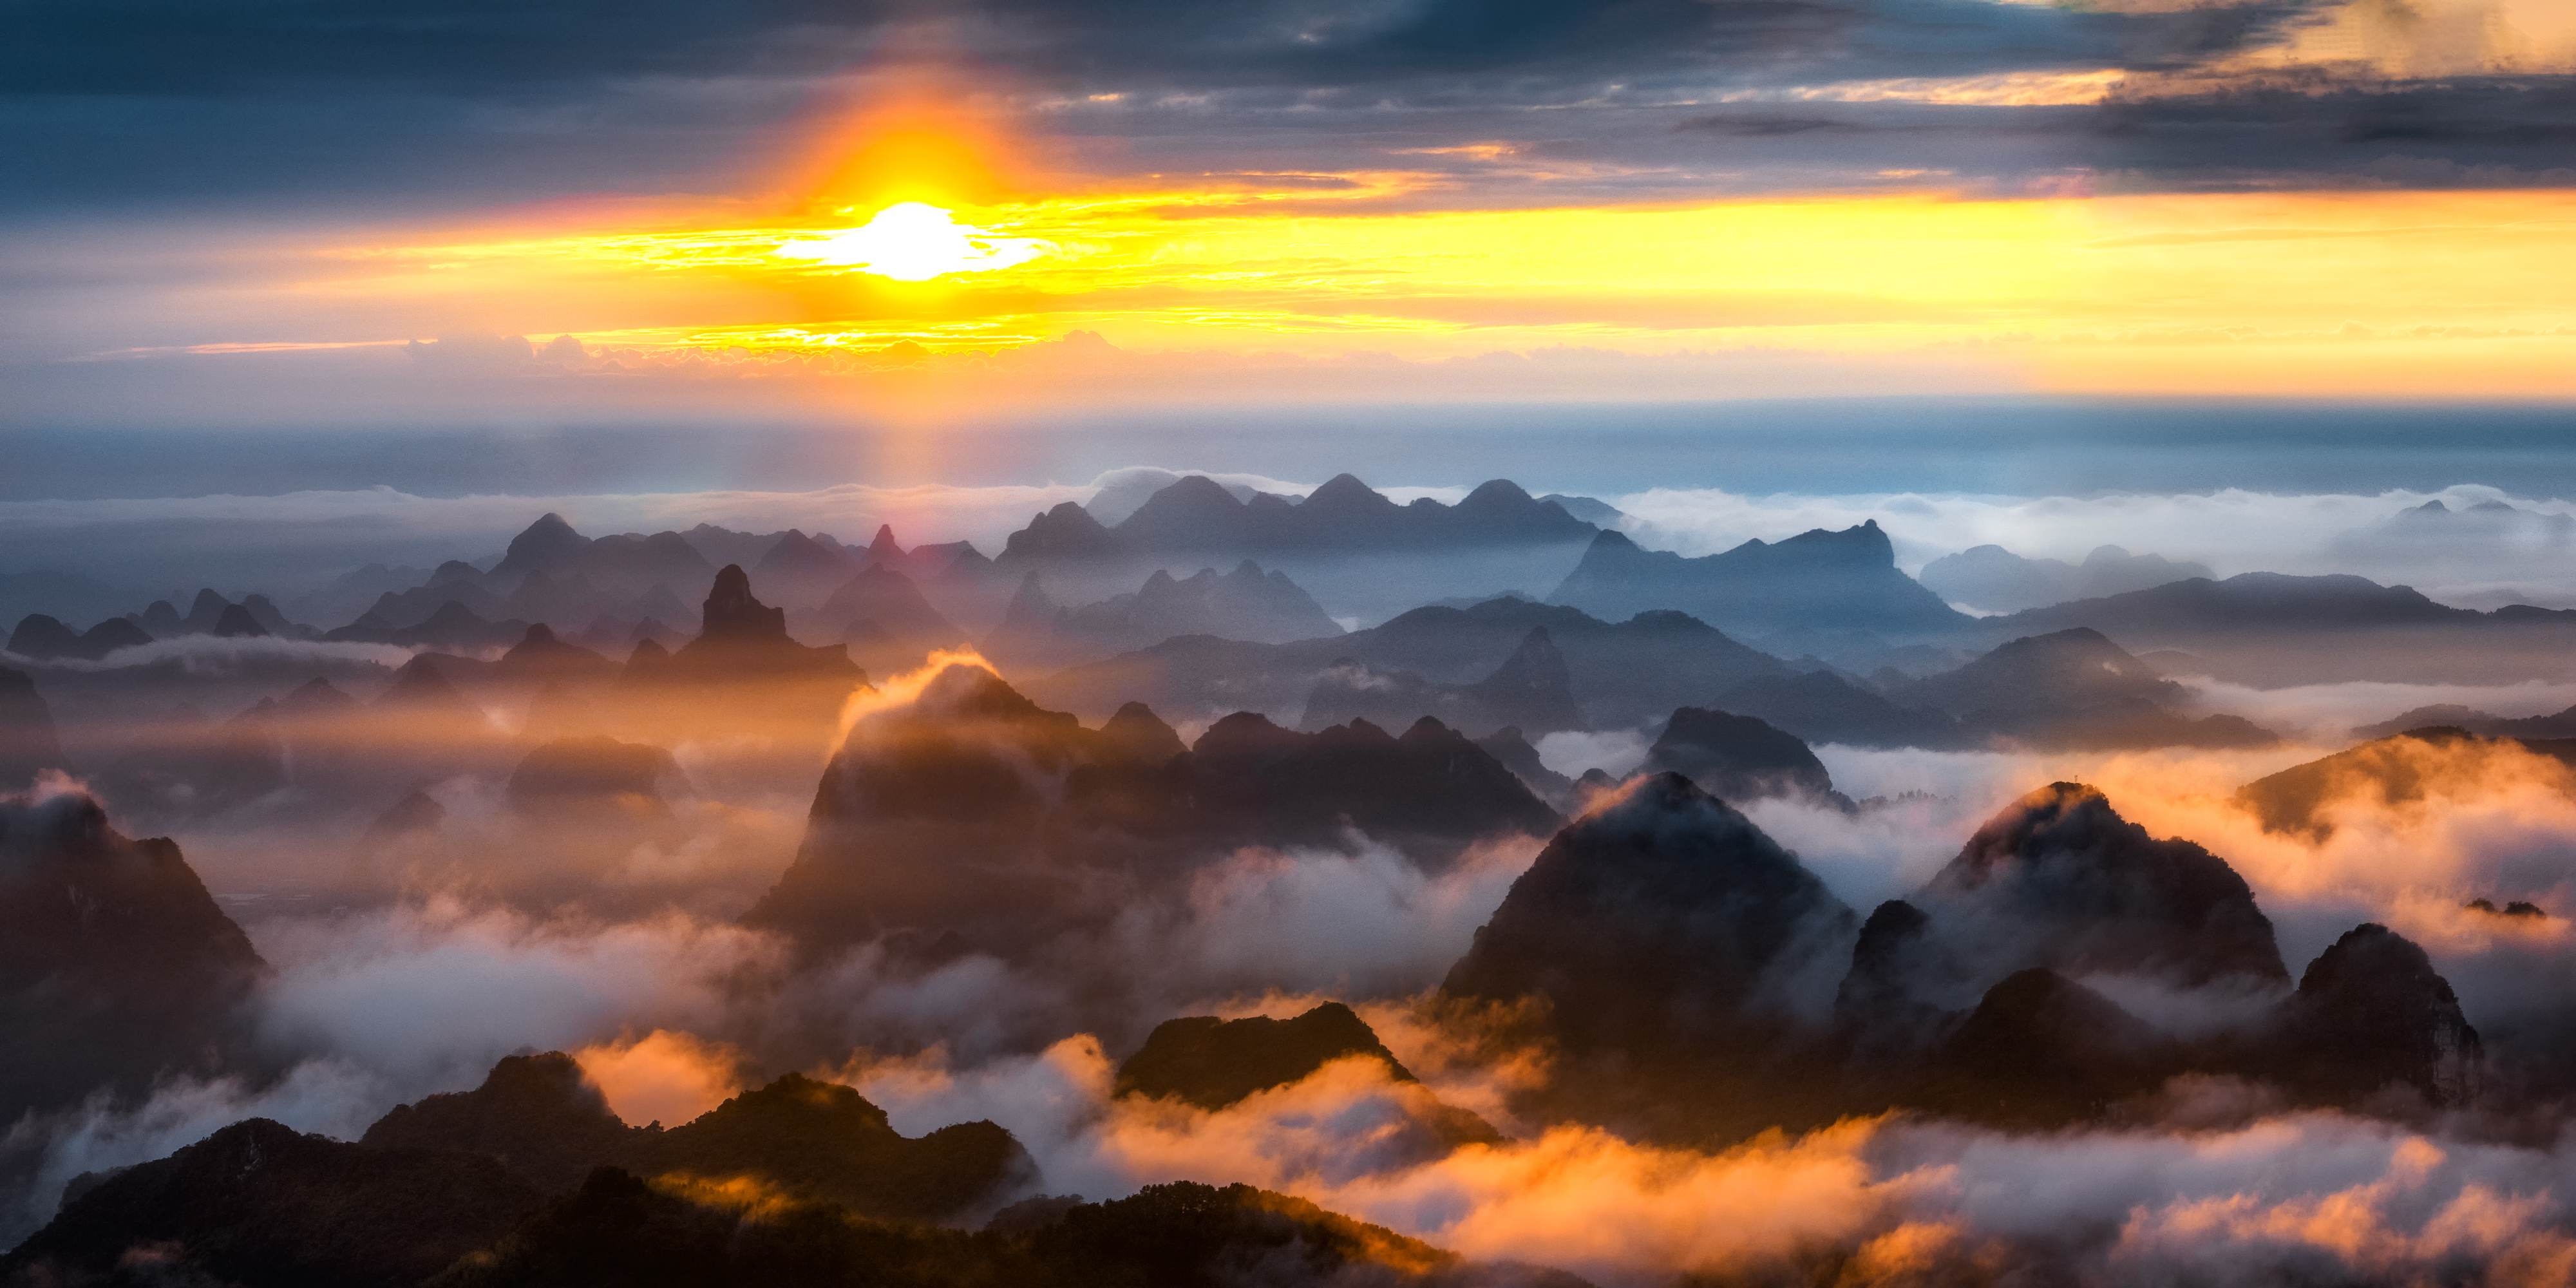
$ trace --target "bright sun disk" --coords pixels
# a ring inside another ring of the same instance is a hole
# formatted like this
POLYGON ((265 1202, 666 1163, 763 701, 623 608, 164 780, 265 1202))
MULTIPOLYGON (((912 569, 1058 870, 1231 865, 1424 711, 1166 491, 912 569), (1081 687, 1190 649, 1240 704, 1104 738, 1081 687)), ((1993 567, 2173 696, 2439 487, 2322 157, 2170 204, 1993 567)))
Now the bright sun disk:
POLYGON ((816 238, 787 242, 775 252, 778 256, 848 267, 902 281, 925 281, 948 273, 993 271, 1026 262, 1047 250, 1045 243, 1029 239, 996 237, 987 230, 954 222, 951 211, 916 201, 906 201, 881 209, 866 225, 816 238))

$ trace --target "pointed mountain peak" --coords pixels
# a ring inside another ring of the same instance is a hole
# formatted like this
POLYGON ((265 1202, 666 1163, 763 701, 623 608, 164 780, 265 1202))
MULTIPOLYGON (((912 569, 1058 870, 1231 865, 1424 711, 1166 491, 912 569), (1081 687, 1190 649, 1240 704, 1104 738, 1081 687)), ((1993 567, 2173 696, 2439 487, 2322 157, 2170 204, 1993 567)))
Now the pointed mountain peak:
POLYGON ((2232 974, 2285 985, 2289 980, 2268 918, 2258 909, 2251 888, 2224 860, 2188 840, 2156 840, 2142 827, 2121 817, 2101 791, 2085 784, 2058 781, 2027 794, 1985 823, 1923 890, 1938 903, 1981 909, 1980 916, 2018 922, 2032 961, 2079 976, 2091 973, 2153 973, 2194 985, 2232 974))
POLYGON ((415 656, 398 670, 391 685, 372 704, 379 709, 409 709, 436 714, 471 714, 479 718, 481 713, 437 667, 429 654, 415 656))
POLYGON ((2306 969, 2285 1011, 2285 1036, 2291 1055, 2290 1082, 2309 1096, 2343 1103, 2369 1096, 2394 1083, 2410 1085, 2435 1105, 2457 1106, 2475 1098, 2483 1053, 2482 1040, 2464 1015, 2456 994, 2421 947, 2381 924, 2365 923, 2344 934, 2306 969))
POLYGON ((901 558, 905 552, 898 543, 890 524, 882 524, 866 551, 869 557, 879 560, 901 558))
POLYGON ((1297 1083, 1333 1061, 1356 1056, 1380 1060, 1396 1082, 1415 1081, 1363 1020, 1345 1004, 1329 1001, 1289 1020, 1258 1016, 1228 1021, 1216 1016, 1184 1017, 1159 1024, 1139 1051, 1119 1067, 1114 1094, 1177 1099, 1207 1109, 1220 1109, 1266 1089, 1297 1083))
POLYGON ((243 605, 233 604, 225 607, 218 616, 211 633, 220 638, 251 638, 266 637, 271 634, 243 605))
POLYGON ((753 595, 748 574, 737 564, 728 564, 718 572, 703 607, 701 639, 733 641, 786 640, 785 609, 766 606, 753 595))
POLYGON ((1143 703, 1131 701, 1122 706, 1100 729, 1101 742, 1112 758, 1143 764, 1164 764, 1187 750, 1174 729, 1143 703))
POLYGON ((579 534, 560 513, 547 512, 511 540, 507 548, 504 562, 518 569, 533 569, 550 564, 591 544, 591 539, 579 534))
POLYGON ((1204 475, 1194 474, 1184 476, 1154 493, 1146 502, 1147 507, 1161 505, 1165 507, 1216 508, 1227 510, 1241 509, 1242 505, 1224 486, 1204 475))
POLYGON ((1310 506, 1321 503, 1328 508, 1347 508, 1360 507, 1394 509, 1396 504, 1346 471, 1337 475, 1314 490, 1306 499, 1305 504, 1310 506))
POLYGON ((1999 866, 2036 850, 2047 849, 2096 854, 2113 842, 2137 843, 2151 840, 2143 827, 2121 818, 2100 789, 2072 781, 2057 781, 2026 794, 1994 815, 1973 834, 1953 866, 1963 865, 1961 876, 1971 882, 1981 880, 1999 866))
POLYGON ((1520 486, 1509 479, 1493 479, 1480 484, 1458 504, 1462 507, 1505 507, 1522 508, 1535 504, 1535 499, 1520 486))
POLYGON ((1060 606, 1045 591, 1039 570, 1033 569, 1024 575, 1005 616, 1015 618, 1027 613, 1037 613, 1051 619, 1060 606))
POLYGON ((334 714, 355 708, 358 703, 326 678, 316 677, 297 687, 278 703, 278 712, 283 715, 314 714, 334 714))

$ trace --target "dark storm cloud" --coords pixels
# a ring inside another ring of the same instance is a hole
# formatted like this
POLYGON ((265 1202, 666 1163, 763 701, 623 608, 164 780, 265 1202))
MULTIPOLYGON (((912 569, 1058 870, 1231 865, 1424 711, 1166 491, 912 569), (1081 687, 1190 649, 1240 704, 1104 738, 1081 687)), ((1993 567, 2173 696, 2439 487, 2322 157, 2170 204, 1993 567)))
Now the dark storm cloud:
POLYGON ((1961 0, 1429 0, 1404 5, 1333 0, 1276 0, 1268 4, 1173 6, 1140 0, 1082 0, 1076 3, 1000 4, 986 11, 995 22, 1017 24, 1015 50, 1091 85, 1137 82, 1179 89, 1266 86, 1399 90, 1437 100, 1462 92, 1553 92, 1680 83, 1775 84, 1876 77, 1960 75, 2039 68, 2180 65, 2267 34, 2306 9, 2306 0, 2250 0, 2175 13, 2132 15, 1961 0))
POLYGON ((2260 37, 2297 13, 2305 0, 2258 0, 2177 14, 2119 15, 1960 0, 1314 0, 1179 5, 1128 0, 1008 0, 948 7, 793 0, 740 4, 403 0, 365 5, 304 0, 15 1, 0 52, 0 154, 21 212, 195 199, 468 203, 587 191, 716 191, 765 162, 764 130, 831 101, 846 73, 915 57, 1009 71, 1021 95, 1187 97, 1187 131, 1226 151, 1232 133, 1279 129, 1283 112, 1320 113, 1347 136, 1420 112, 1504 113, 1533 106, 1659 101, 1730 87, 2099 66, 2175 67, 2260 37))
POLYGON ((1878 185, 1920 179, 2005 191, 2072 171, 2115 172, 2144 188, 2260 184, 2285 173, 2388 182, 2543 182, 2567 140, 2566 78, 2124 102, 2088 109, 1875 103, 1719 106, 1726 98, 1850 82, 2126 69, 2147 78, 2191 73, 2315 19, 2339 0, 2245 0, 2161 13, 2123 13, 1971 0, 1283 0, 1178 4, 1148 0, 757 0, 753 3, 451 0, 0 1, 11 38, 0 42, 0 216, 27 219, 162 209, 435 211, 585 192, 740 192, 773 183, 805 120, 862 98, 871 73, 908 62, 938 63, 1023 112, 1071 168, 1184 175, 1414 169, 1452 177, 1447 200, 1497 204, 1878 185), (1466 142, 1506 145, 1481 157, 1442 151, 1466 142))
POLYGON ((2086 124, 2099 143, 2102 168, 2191 174, 2206 182, 2224 184, 2232 176, 2277 175, 2284 170, 2346 175, 2422 187, 2485 186, 2513 183, 2567 183, 2576 173, 2576 79, 2561 77, 2462 77, 2434 84, 2318 91, 2289 85, 2215 94, 2108 102, 2086 124))

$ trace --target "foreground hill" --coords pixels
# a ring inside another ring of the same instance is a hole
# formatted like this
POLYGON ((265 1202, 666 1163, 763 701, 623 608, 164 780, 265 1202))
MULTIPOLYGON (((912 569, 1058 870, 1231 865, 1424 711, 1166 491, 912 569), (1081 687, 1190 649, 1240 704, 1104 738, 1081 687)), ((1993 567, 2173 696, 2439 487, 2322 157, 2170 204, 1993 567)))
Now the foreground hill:
POLYGON ((2184 1073, 2222 1074, 2266 1085, 2288 1101, 2417 1116, 2466 1105, 2479 1097, 2487 1047, 2421 949, 2381 925, 2358 926, 2309 966, 2294 987, 2251 889, 2222 859, 2189 842, 2154 839, 2088 786, 2054 783, 2003 809, 1915 896, 1882 904, 1864 921, 1741 813, 1673 773, 1645 777, 1555 836, 1442 984, 1442 998, 1469 1013, 1515 1016, 1563 1055, 1552 1079, 1523 1106, 1672 1140, 1724 1139, 1904 1106, 2009 1127, 2049 1127, 2104 1118, 2184 1073), (2099 987, 2125 979, 2239 1018, 2182 1033, 2130 1012, 2099 987))
POLYGON ((789 1075, 674 1129, 620 1123, 565 1055, 505 1058, 480 1088, 395 1109, 354 1144, 299 1133, 267 1119, 241 1121, 162 1159, 79 1180, 53 1221, 0 1260, 0 1283, 219 1283, 259 1288, 618 1284, 802 1286, 860 1283, 958 1288, 995 1284, 1226 1284, 1256 1264, 1263 1282, 1296 1288, 1361 1282, 1446 1288, 1582 1288, 1570 1275, 1518 1266, 1484 1265, 1288 1197, 1242 1186, 1164 1185, 1106 1204, 1044 1199, 1006 1209, 978 1234, 938 1222, 980 1218, 1039 1181, 1018 1143, 992 1123, 967 1123, 904 1139, 855 1090, 789 1075))
POLYGON ((1247 712, 1226 716, 1188 747, 1151 709, 1133 702, 1095 729, 1040 706, 980 666, 954 665, 908 701, 870 714, 855 724, 822 776, 798 858, 748 916, 749 923, 789 932, 810 945, 845 944, 901 930, 1017 959, 1039 949, 1046 935, 1115 916, 1137 893, 1173 889, 1197 868, 1246 845, 1340 847, 1363 834, 1436 871, 1481 838, 1552 831, 1559 819, 1513 772, 1454 730, 1425 719, 1397 736, 1364 721, 1303 734, 1247 712))

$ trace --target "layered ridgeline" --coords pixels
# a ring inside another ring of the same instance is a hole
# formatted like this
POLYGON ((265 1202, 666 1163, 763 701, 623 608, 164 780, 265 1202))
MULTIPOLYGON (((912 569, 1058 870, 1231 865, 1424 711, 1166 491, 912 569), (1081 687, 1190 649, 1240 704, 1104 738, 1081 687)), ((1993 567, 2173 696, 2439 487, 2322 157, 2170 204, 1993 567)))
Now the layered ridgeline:
POLYGON ((2048 558, 2026 558, 1996 545, 1984 545, 1929 561, 1918 580, 1951 603, 1987 613, 2007 613, 2149 589, 2180 580, 2214 577, 2212 569, 2199 563, 2170 560, 2156 554, 2134 554, 2114 544, 2097 547, 2078 565, 2048 558))
POLYGON ((1030 693, 1095 719, 1133 697, 1183 720, 1208 720, 1241 708, 1300 713, 1300 727, 1315 728, 1356 718, 1391 727, 1429 716, 1480 738, 1509 725, 1533 740, 1560 730, 1631 728, 1662 723, 1681 706, 1755 717, 1808 741, 1874 747, 2095 749, 2168 746, 2241 747, 2272 745, 2278 736, 2238 717, 2204 713, 2185 685, 2163 677, 2096 631, 2078 628, 2015 640, 1917 676, 1890 667, 1865 677, 1809 659, 1794 664, 1752 648, 1687 614, 1656 610, 1613 624, 1571 608, 1502 598, 1466 608, 1422 607, 1377 627, 1325 639, 1274 645, 1191 636, 1025 681, 1030 693))
POLYGON ((2061 782, 2030 794, 1991 819, 1921 892, 1859 916, 1742 814, 1675 773, 1646 777, 1558 834, 1507 897, 1441 988, 1450 1005, 1517 1016, 1560 1055, 1555 1076, 1529 1107, 1676 1141, 1738 1136, 1900 1106, 2009 1126, 2050 1126, 2099 1118, 2191 1071, 2260 1082, 2291 1102, 2417 1113, 2466 1104, 2478 1094, 2484 1044, 2421 949, 2380 925, 2356 927, 2293 982, 2249 887, 2221 859, 2186 841, 2153 839, 2091 788, 2061 782), (2132 992, 2166 998, 2153 1021, 2114 1000, 2132 992))
POLYGON ((739 566, 720 569, 690 617, 702 627, 670 648, 648 638, 612 656, 573 642, 542 623, 525 627, 506 649, 482 656, 423 649, 395 666, 363 653, 258 653, 201 674, 196 668, 159 664, 0 673, 0 785, 24 786, 40 767, 77 771, 145 827, 171 827, 248 811, 285 811, 308 821, 375 817, 426 786, 469 775, 504 782, 539 747, 566 739, 607 739, 664 752, 691 740, 728 740, 742 748, 733 758, 785 762, 823 754, 844 700, 866 680, 844 645, 808 646, 790 635, 783 608, 763 602, 739 566), (54 710, 81 734, 78 763, 63 755, 54 710), (216 704, 240 704, 220 718, 205 713, 216 704))
POLYGON ((1164 1185, 1103 1205, 1032 1195, 1041 1182, 1027 1153, 1003 1128, 978 1120, 904 1138, 855 1089, 788 1074, 676 1127, 623 1123, 567 1055, 504 1058, 480 1087, 394 1108, 353 1143, 302 1134, 263 1118, 234 1124, 166 1158, 75 1180, 54 1220, 0 1260, 0 1280, 12 1283, 180 1282, 409 1288, 413 1285, 791 1285, 863 1282, 950 1288, 987 1284, 1216 1284, 1257 1263, 1266 1282, 1293 1286, 1364 1282, 1444 1288, 1582 1288, 1559 1272, 1476 1263, 1288 1197, 1239 1186, 1164 1185))
POLYGON ((2407 586, 2389 586, 2348 574, 2302 576, 2253 571, 2219 580, 2198 578, 1978 620, 1962 640, 1992 641, 2082 627, 2097 631, 2171 675, 2210 676, 2263 687, 2359 680, 2501 684, 2567 676, 2568 647, 2576 641, 2576 612, 2517 605, 2482 611, 2446 606, 2407 586))
POLYGON ((1246 712, 1219 719, 1189 746, 1147 706, 1130 703, 1097 728, 1038 705, 983 667, 957 664, 857 720, 822 776, 798 857, 747 920, 822 947, 895 934, 945 954, 971 949, 1022 962, 1050 950, 1054 937, 1106 925, 1143 893, 1181 889, 1194 871, 1245 846, 1342 848, 1363 842, 1387 846, 1428 871, 1444 868, 1470 845, 1494 835, 1545 835, 1560 819, 1513 772, 1459 733, 1426 719, 1396 734, 1361 721, 1304 734, 1246 712))
POLYGON ((1476 590, 1537 588, 1560 580, 1599 527, 1570 513, 1560 499, 1538 499, 1507 480, 1486 481, 1452 506, 1425 497, 1402 505, 1344 473, 1301 498, 1233 490, 1201 475, 1186 476, 1156 491, 1132 512, 1109 524, 1071 501, 1038 515, 1010 538, 996 563, 1014 575, 1040 570, 1051 593, 1068 600, 1099 599, 1134 586, 1139 578, 1159 568, 1180 576, 1249 559, 1292 578, 1337 612, 1375 621, 1422 603, 1425 586, 1476 590))
MULTIPOLYGON (((505 555, 488 570, 451 560, 408 589, 381 591, 354 620, 324 638, 453 648, 507 644, 536 623, 575 643, 619 654, 646 640, 670 647, 705 628, 695 606, 711 592, 722 568, 735 567, 756 579, 805 639, 911 653, 961 642, 965 635, 948 620, 951 613, 981 614, 1005 588, 992 577, 990 562, 966 542, 904 548, 884 526, 868 546, 846 546, 824 532, 741 533, 704 524, 688 531, 587 537, 557 514, 546 514, 512 540, 505 555)), ((317 611, 331 601, 316 596, 317 611)))
POLYGON ((1614 624, 1574 609, 1503 597, 1467 607, 1423 606, 1377 626, 1323 639, 1277 645, 1189 636, 1024 681, 1030 692, 1050 704, 1097 719, 1129 700, 1144 701, 1177 720, 1211 719, 1239 710, 1310 713, 1300 723, 1359 716, 1393 725, 1432 715, 1479 737, 1509 723, 1537 735, 1554 728, 1629 727, 1662 718, 1677 706, 1757 678, 1787 676, 1792 667, 1681 613, 1652 611, 1614 624))
POLYGON ((1578 564, 1552 592, 1549 600, 1613 618, 1659 609, 1683 611, 1731 634, 1761 643, 1784 636, 1791 651, 1804 652, 1805 636, 1860 635, 1895 643, 1954 637, 1973 622, 1896 567, 1893 544, 1874 519, 1840 533, 1817 529, 1773 543, 1755 539, 1721 553, 1695 558, 1642 548, 1623 533, 1607 530, 1595 537, 1578 564))

